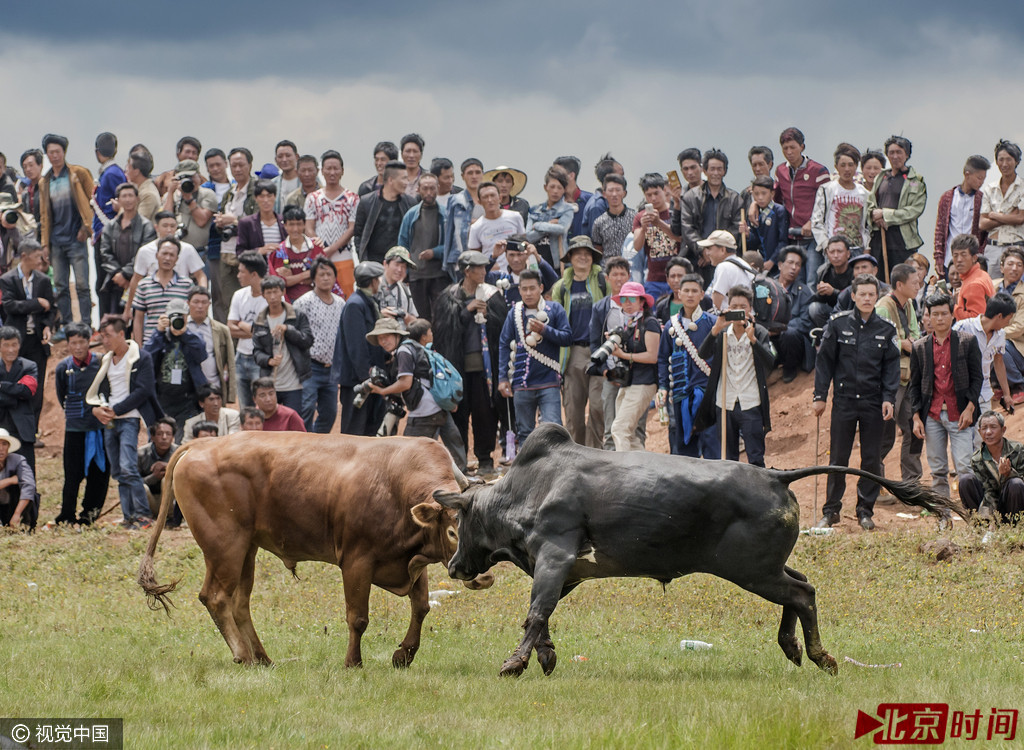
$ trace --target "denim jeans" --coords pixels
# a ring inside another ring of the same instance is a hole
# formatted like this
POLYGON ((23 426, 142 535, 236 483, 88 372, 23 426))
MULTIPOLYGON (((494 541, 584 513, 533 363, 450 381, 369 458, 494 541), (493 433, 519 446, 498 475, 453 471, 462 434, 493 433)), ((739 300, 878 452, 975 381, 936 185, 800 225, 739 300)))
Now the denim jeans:
POLYGON ((944 497, 950 497, 948 477, 947 439, 952 452, 955 470, 958 475, 970 472, 970 460, 973 454, 975 429, 971 426, 963 430, 958 429, 958 423, 949 421, 947 411, 943 408, 939 421, 929 416, 925 421, 925 439, 927 460, 932 477, 931 485, 933 490, 944 497))
POLYGON ((311 364, 311 371, 309 376, 303 383, 301 415, 305 424, 307 432, 314 432, 328 435, 337 415, 339 400, 338 384, 330 382, 331 366, 325 366, 314 360, 311 364))
POLYGON ((556 386, 545 388, 517 390, 512 397, 515 409, 517 432, 517 441, 521 447, 535 428, 537 418, 537 411, 540 410, 540 422, 562 425, 560 389, 556 386))
POLYGON ((822 255, 822 251, 817 248, 814 238, 808 238, 797 243, 805 252, 807 260, 801 270, 800 280, 812 288, 816 285, 816 275, 818 267, 824 262, 826 262, 822 255))
POLYGON ((1012 393, 1017 393, 1024 388, 1024 357, 1013 342, 1007 340, 1003 357, 1007 375, 1007 381, 1012 393))
POLYGON ((106 453, 110 468, 110 477, 117 480, 121 507, 123 516, 127 520, 150 517, 150 510, 145 491, 145 487, 138 468, 138 442, 141 420, 137 418, 119 418, 113 420, 105 433, 106 453))
POLYGON ((237 353, 235 358, 237 391, 239 404, 242 408, 254 405, 251 389, 252 381, 260 377, 260 367, 255 363, 254 356, 237 353))
POLYGON ((50 244, 50 259, 54 272, 54 293, 64 326, 73 320, 69 286, 70 272, 74 270, 76 289, 82 321, 91 324, 91 308, 89 272, 86 242, 75 242, 64 245, 50 244))

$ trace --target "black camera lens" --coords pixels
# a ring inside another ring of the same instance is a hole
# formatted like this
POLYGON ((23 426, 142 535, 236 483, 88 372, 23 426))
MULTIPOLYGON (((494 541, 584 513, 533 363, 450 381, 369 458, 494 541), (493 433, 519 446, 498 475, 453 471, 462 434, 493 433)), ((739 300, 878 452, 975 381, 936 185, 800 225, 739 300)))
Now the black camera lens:
POLYGON ((180 184, 180 188, 182 192, 187 193, 191 193, 195 191, 196 186, 194 180, 190 177, 185 177, 180 184))
POLYGON ((180 331, 185 328, 187 322, 184 315, 177 314, 170 316, 170 327, 176 331, 180 331))
POLYGON ((10 210, 3 213, 3 221, 9 225, 13 225, 17 224, 19 217, 19 213, 15 210, 10 210))

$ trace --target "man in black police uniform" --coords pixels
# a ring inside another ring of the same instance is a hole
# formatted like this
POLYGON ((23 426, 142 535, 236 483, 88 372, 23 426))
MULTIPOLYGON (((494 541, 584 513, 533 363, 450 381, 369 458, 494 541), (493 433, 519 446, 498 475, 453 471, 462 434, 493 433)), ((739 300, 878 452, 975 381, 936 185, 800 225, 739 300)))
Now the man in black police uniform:
MULTIPOLYGON (((863 273, 852 281, 855 309, 836 313, 826 324, 816 362, 813 406, 816 417, 824 412, 830 384, 834 385, 830 448, 830 464, 848 466, 856 429, 859 424, 861 437, 861 469, 881 475, 881 451, 883 422, 893 419, 895 399, 900 380, 899 349, 894 325, 875 314, 874 308, 879 292, 878 279, 863 273)), ((829 475, 827 485, 827 496, 818 528, 826 528, 838 523, 846 481, 844 475, 829 475)), ((857 513, 861 527, 868 531, 874 529, 873 508, 879 492, 878 485, 863 478, 857 484, 857 513)))

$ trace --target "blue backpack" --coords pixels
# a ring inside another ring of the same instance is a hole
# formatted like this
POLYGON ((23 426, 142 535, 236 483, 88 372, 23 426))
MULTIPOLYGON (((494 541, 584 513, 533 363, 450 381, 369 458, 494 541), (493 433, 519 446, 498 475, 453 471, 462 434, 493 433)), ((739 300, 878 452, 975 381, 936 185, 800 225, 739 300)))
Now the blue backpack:
POLYGON ((451 412, 459 405, 463 398, 463 377, 458 371, 444 356, 433 350, 432 345, 428 343, 425 347, 413 341, 407 340, 403 344, 410 344, 415 351, 423 351, 430 370, 430 393, 435 402, 441 409, 451 412))

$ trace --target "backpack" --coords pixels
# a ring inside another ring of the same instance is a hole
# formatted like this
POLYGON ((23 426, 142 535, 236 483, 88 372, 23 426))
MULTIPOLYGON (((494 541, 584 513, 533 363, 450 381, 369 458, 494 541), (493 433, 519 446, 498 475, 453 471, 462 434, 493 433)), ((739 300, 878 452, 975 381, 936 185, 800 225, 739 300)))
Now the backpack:
MULTIPOLYGON (((755 274, 750 282, 754 298, 753 305, 753 310, 756 322, 765 327, 769 333, 776 333, 786 330, 791 317, 791 300, 779 281, 764 274, 755 274)), ((751 272, 733 257, 725 259, 740 267, 749 274, 751 272)))
MULTIPOLYGON (((463 377, 446 358, 432 349, 431 343, 425 347, 416 342, 407 340, 403 345, 409 344, 416 354, 417 363, 413 389, 420 376, 420 362, 426 365, 423 377, 430 380, 430 392, 436 404, 444 411, 453 411, 463 399, 463 377)), ((405 399, 410 408, 415 409, 422 396, 418 394, 415 398, 416 403, 411 403, 408 394, 405 399)))

